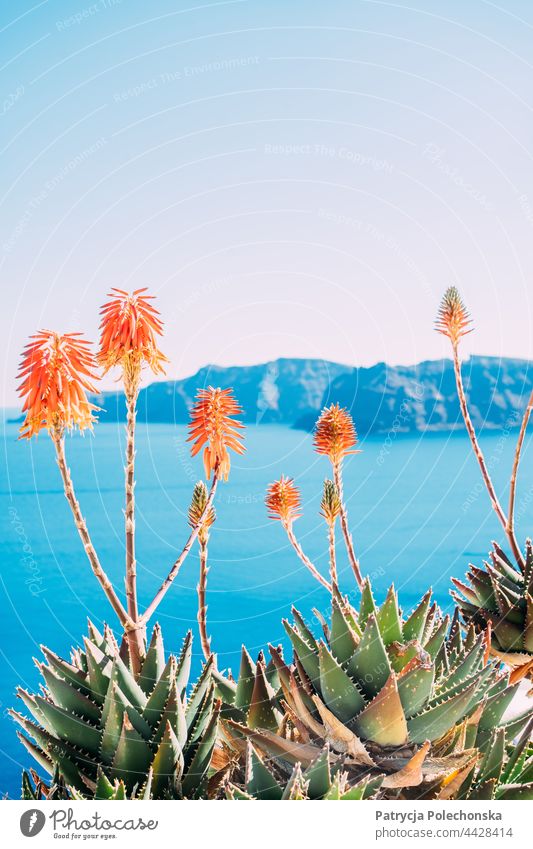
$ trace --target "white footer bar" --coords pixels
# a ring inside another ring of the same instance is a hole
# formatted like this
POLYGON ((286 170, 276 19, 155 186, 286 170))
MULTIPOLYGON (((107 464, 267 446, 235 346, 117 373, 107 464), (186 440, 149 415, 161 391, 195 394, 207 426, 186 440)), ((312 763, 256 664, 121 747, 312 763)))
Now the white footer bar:
POLYGON ((1 807, 2 845, 10 848, 22 846, 44 847, 76 844, 97 846, 152 847, 206 846, 210 841, 218 849, 234 849, 241 844, 252 849, 273 849, 277 846, 288 846, 293 838, 301 849, 334 846, 336 840, 345 849, 374 845, 378 847, 425 847, 433 844, 472 848, 476 846, 521 847, 532 845, 532 802, 471 802, 467 803, 379 802, 238 802, 223 801, 173 802, 40 802, 5 801, 1 807))

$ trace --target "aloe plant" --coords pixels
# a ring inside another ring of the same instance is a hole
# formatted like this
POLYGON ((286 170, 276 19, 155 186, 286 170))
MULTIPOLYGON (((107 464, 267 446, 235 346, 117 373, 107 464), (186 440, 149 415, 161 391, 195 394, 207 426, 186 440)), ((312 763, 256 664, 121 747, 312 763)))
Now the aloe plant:
POLYGON ((533 549, 531 541, 527 540, 525 545, 524 569, 515 567, 496 542, 483 568, 471 565, 466 577, 467 583, 451 578, 458 592, 451 591, 465 623, 472 624, 479 630, 491 628, 491 652, 511 668, 513 681, 533 674, 533 549))
MULTIPOLYGON (((226 739, 240 762, 254 763, 249 745, 268 762, 276 795, 287 783, 298 764, 304 775, 328 745, 331 770, 342 774, 341 786, 358 787, 368 778, 380 779, 379 797, 456 797, 462 792, 469 798, 533 797, 532 767, 513 755, 512 741, 532 723, 533 711, 529 710, 512 720, 502 719, 517 689, 497 660, 488 660, 485 636, 470 627, 463 638, 457 614, 443 617, 428 591, 411 615, 403 619, 393 586, 378 609, 368 579, 364 583, 358 612, 338 593, 333 595, 330 622, 320 616, 323 634, 317 638, 299 611, 293 609, 293 622, 283 622, 293 650, 293 663, 286 663, 281 647, 271 647, 268 665, 261 655, 255 664, 243 649, 239 678, 235 683, 217 676, 218 695, 224 700, 222 726, 226 739)), ((239 786, 251 796, 248 781, 239 786)), ((526 751, 528 737, 524 738, 521 754, 526 751)))
POLYGON ((156 624, 139 674, 134 674, 126 653, 120 649, 108 627, 102 635, 92 623, 82 649, 74 649, 68 661, 43 646, 44 661, 37 663, 43 678, 42 693, 31 693, 19 687, 18 696, 32 719, 12 709, 10 714, 20 726, 20 740, 42 769, 53 778, 50 786, 34 775, 34 787, 27 773, 23 779, 24 798, 49 797, 50 787, 64 788, 70 797, 78 799, 117 799, 124 798, 165 799, 198 798, 207 795, 208 773, 216 741, 220 709, 212 676, 213 658, 206 663, 196 684, 189 690, 192 638, 190 631, 185 638, 180 655, 166 658, 160 628, 156 624))

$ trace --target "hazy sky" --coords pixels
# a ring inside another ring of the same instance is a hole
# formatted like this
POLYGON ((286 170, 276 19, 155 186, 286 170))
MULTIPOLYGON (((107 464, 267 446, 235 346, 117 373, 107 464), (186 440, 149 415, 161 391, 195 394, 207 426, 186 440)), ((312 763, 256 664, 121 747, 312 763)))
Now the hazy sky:
POLYGON ((2 3, 0 14, 1 76, 0 263, 3 295, 0 319, 3 356, 0 404, 14 404, 17 362, 26 337, 40 327, 97 333, 97 310, 110 286, 152 287, 167 325, 163 347, 171 359, 169 378, 188 375, 205 363, 254 363, 282 356, 310 356, 358 364, 411 362, 441 356, 448 349, 431 328, 441 291, 452 281, 459 284, 478 326, 464 351, 530 357, 532 336, 533 196, 533 112, 533 4, 511 0, 501 4, 472 0, 413 0, 408 4, 354 0, 322 3, 239 0, 224 2, 51 1, 2 3))

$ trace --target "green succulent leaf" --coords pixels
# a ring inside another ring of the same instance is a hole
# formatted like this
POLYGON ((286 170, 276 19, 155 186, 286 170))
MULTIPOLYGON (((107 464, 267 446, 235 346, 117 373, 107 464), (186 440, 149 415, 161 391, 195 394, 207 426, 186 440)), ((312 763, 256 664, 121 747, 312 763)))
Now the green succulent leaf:
POLYGON ((186 719, 188 728, 191 729, 196 722, 206 696, 212 687, 211 673, 213 666, 213 657, 203 667, 200 677, 195 686, 187 703, 186 710, 186 719))
POLYGON ((169 722, 167 721, 161 742, 151 765, 152 773, 152 795, 154 799, 161 799, 175 791, 179 788, 184 768, 184 760, 182 750, 175 734, 169 722))
POLYGON ((422 710, 429 700, 431 695, 434 683, 434 668, 432 664, 426 664, 422 663, 399 677, 398 682, 398 691, 402 705, 406 718, 409 718, 422 710))
POLYGON ((101 740, 101 731, 60 707, 49 701, 39 696, 35 696, 35 701, 49 723, 55 730, 58 737, 85 751, 95 755, 99 752, 101 740))
POLYGON ((266 678, 264 663, 262 661, 257 663, 254 685, 248 716, 248 724, 252 729, 259 728, 274 730, 278 729, 278 721, 276 711, 273 705, 273 701, 274 693, 266 678))
POLYGON ((185 747, 187 740, 187 735, 188 731, 186 721, 184 705, 179 695, 177 684, 174 684, 171 689, 168 701, 166 705, 157 728, 153 736, 153 741, 159 743, 162 738, 168 722, 169 723, 176 737, 181 748, 185 747))
POLYGON ((293 606, 291 609, 292 614, 298 630, 301 634, 306 642, 316 651, 318 650, 318 645, 313 634, 307 625, 302 614, 293 606))
POLYGON ((479 671, 483 661, 484 647, 484 637, 480 634, 474 647, 461 659, 456 664, 450 671, 445 682, 445 688, 448 689, 467 680, 470 676, 479 671))
POLYGON ((469 801, 487 801, 493 799, 497 783, 497 779, 491 779, 478 784, 474 788, 469 791, 468 798, 469 801))
POLYGON ((365 695, 372 698, 378 694, 390 676, 391 666, 380 632, 375 616, 371 613, 367 620, 359 646, 347 665, 347 672, 353 680, 358 681, 365 695))
POLYGON ((243 711, 248 712, 251 702, 255 679, 255 666, 245 646, 242 646, 239 675, 237 685, 234 702, 235 706, 243 711))
POLYGON ((204 733, 197 747, 193 758, 182 781, 182 792, 184 797, 190 799, 194 798, 198 799, 205 793, 208 771, 217 737, 218 724, 220 712, 220 702, 218 702, 214 708, 204 733))
POLYGON ((425 710, 408 720, 409 737, 412 742, 421 744, 426 740, 436 741, 448 731, 464 716, 476 688, 476 682, 461 692, 432 707, 425 710))
POLYGON ((303 800, 309 798, 307 792, 308 784, 303 777, 301 767, 298 762, 294 767, 290 778, 283 791, 281 798, 283 800, 303 800))
POLYGON ((124 714, 127 702, 116 683, 111 683, 106 699, 105 708, 105 716, 104 725, 101 743, 100 754, 104 764, 111 764, 113 761, 122 730, 124 714))
POLYGON ((119 656, 114 656, 111 672, 111 680, 116 681, 121 690, 132 706, 142 713, 147 704, 147 696, 136 681, 133 675, 123 662, 119 656))
POLYGON ((171 655, 168 659, 162 674, 148 698, 143 713, 144 717, 154 729, 159 722, 170 695, 173 686, 177 686, 176 681, 176 661, 175 657, 171 655))
POLYGON ((91 695, 94 700, 99 704, 103 703, 108 688, 109 680, 109 674, 113 660, 103 654, 99 648, 89 640, 85 640, 86 658, 91 695))
POLYGON ((108 800, 113 797, 114 787, 105 774, 100 766, 98 769, 95 793, 95 800, 108 800))
POLYGON ((86 673, 76 667, 72 664, 64 660, 46 647, 41 645, 41 650, 50 668, 58 675, 63 678, 86 696, 92 697, 91 687, 87 685, 87 678, 86 673))
POLYGON ((184 639, 180 654, 176 662, 175 681, 180 696, 183 697, 189 680, 192 658, 192 633, 189 629, 184 639))
POLYGON ((323 642, 319 646, 320 689, 325 703, 332 712, 343 722, 349 722, 365 707, 365 700, 350 676, 344 671, 323 642))
POLYGON ((316 760, 307 768, 303 774, 304 781, 308 782, 307 792, 309 799, 321 799, 327 794, 331 787, 331 776, 329 754, 329 750, 326 746, 316 760))
POLYGON ((481 783, 493 780, 498 783, 502 772, 505 753, 505 730, 502 728, 498 728, 493 732, 490 745, 483 758, 477 780, 481 783))
POLYGON ((91 723, 95 723, 99 721, 100 715, 100 709, 98 705, 77 689, 73 685, 57 675, 50 669, 42 664, 41 671, 47 687, 53 698, 56 704, 68 711, 77 715, 91 723))
POLYGON ((359 625, 362 630, 366 626, 368 618, 372 615, 375 617, 377 616, 377 608, 373 597, 371 585, 369 579, 364 579, 361 591, 361 598, 359 612, 359 625))
POLYGON ((332 611, 330 635, 330 648, 332 653, 338 662, 342 665, 346 665, 358 647, 359 640, 348 621, 338 601, 333 596, 332 601, 332 611))
POLYGON ((508 758, 502 778, 502 783, 511 784, 519 777, 525 763, 527 756, 527 751, 533 729, 533 716, 526 726, 520 738, 517 742, 508 758))
POLYGON ((424 645, 425 650, 434 661, 435 661, 444 643, 449 624, 449 618, 447 615, 440 623, 431 636, 424 645))
POLYGON ((153 629, 149 646, 144 660, 139 678, 139 683, 146 695, 150 694, 163 672, 165 665, 165 655, 160 625, 157 622, 153 629))
POLYGON ((285 620, 283 620, 283 625, 292 644, 295 652, 302 666, 310 680, 315 687, 319 687, 320 675, 318 656, 311 646, 306 642, 298 631, 285 620))
POLYGON ((365 779, 355 785, 341 795, 341 800, 346 800, 350 801, 355 800, 363 800, 373 798, 379 790, 383 782, 384 776, 381 775, 374 778, 365 779))
POLYGON ((278 783, 274 776, 266 766, 258 753, 253 746, 249 744, 247 756, 247 773, 246 790, 251 796, 260 800, 281 800, 283 793, 283 789, 278 783))
POLYGON ((385 601, 381 607, 376 617, 380 633, 385 646, 387 646, 394 642, 400 642, 402 639, 402 625, 398 605, 397 596, 393 585, 392 584, 387 593, 385 601))
POLYGON ((213 668, 212 673, 213 680, 215 680, 217 697, 221 699, 226 706, 233 706, 234 704, 237 687, 236 683, 228 678, 216 668, 213 668))
POLYGON ((402 632, 403 641, 408 642, 415 640, 420 642, 422 640, 428 616, 432 593, 430 588, 423 597, 418 605, 411 614, 403 625, 402 632))
POLYGON ((382 746, 403 746, 407 741, 408 737, 406 720, 398 690, 396 675, 392 672, 384 686, 369 705, 355 718, 353 725, 356 732, 362 740, 370 740, 382 746))
POLYGON ((501 692, 489 698, 487 701, 479 723, 479 728, 485 730, 492 730, 495 726, 499 724, 505 712, 511 703, 518 688, 519 684, 515 684, 507 687, 501 692))
POLYGON ((38 798, 36 793, 31 783, 28 773, 24 769, 22 776, 22 800, 35 800, 38 798))
POLYGON ((516 801, 521 800, 533 800, 533 782, 522 784, 516 784, 504 785, 496 792, 496 798, 500 800, 512 800, 516 801))
POLYGON ((126 715, 124 715, 121 733, 112 763, 111 776, 123 782, 128 790, 132 790, 134 785, 144 780, 152 759, 152 752, 149 745, 133 727, 126 715))

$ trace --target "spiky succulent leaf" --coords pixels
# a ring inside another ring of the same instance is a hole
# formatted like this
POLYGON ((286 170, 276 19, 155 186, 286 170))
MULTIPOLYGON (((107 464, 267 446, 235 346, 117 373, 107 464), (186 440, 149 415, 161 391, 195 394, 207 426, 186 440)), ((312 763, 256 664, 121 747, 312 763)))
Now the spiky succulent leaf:
POLYGON ((248 748, 247 763, 247 768, 246 791, 253 797, 262 800, 281 800, 283 794, 283 790, 272 773, 267 767, 255 748, 250 744, 248 748))
POLYGON ((321 642, 318 646, 320 678, 320 687, 323 698, 326 704, 335 715, 344 722, 349 722, 361 711, 365 704, 364 698, 353 681, 337 662, 325 644, 321 642))
POLYGON ((347 670, 352 679, 359 683, 363 693, 370 698, 375 697, 381 690, 389 678, 391 671, 391 665, 379 627, 378 623, 374 614, 369 614, 360 643, 354 654, 347 665, 347 670))
POLYGON ((318 758, 307 768, 303 774, 304 781, 308 782, 307 793, 310 799, 320 799, 326 797, 331 787, 331 771, 329 755, 329 751, 327 747, 320 753, 318 758))

